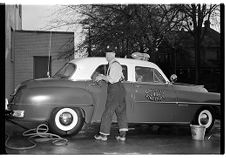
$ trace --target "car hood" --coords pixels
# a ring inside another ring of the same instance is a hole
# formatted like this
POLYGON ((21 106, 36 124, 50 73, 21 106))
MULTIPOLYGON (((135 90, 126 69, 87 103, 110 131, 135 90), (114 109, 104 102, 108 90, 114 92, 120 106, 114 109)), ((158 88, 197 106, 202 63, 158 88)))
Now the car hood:
POLYGON ((204 88, 204 85, 197 85, 193 84, 181 83, 176 83, 172 84, 175 85, 178 89, 182 89, 180 88, 189 90, 193 91, 206 92, 208 92, 206 88, 204 88))
POLYGON ((185 83, 174 83, 174 85, 188 86, 199 87, 204 88, 204 85, 198 85, 185 83))

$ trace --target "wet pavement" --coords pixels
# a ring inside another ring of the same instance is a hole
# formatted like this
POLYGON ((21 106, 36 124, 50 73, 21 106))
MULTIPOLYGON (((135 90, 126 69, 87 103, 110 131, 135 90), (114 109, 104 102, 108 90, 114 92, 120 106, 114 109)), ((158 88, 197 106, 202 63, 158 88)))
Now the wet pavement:
MULTIPOLYGON (((175 126, 171 125, 172 126, 160 125, 162 126, 154 125, 129 125, 130 129, 128 133, 126 142, 117 142, 114 137, 117 135, 117 124, 112 125, 111 134, 107 142, 105 142, 94 140, 93 136, 97 133, 99 128, 99 124, 95 124, 84 127, 82 131, 78 134, 72 137, 66 137, 69 142, 65 145, 58 146, 51 143, 51 141, 40 142, 36 142, 36 146, 34 148, 25 150, 13 150, 6 147, 6 152, 9 154, 43 154, 47 155, 49 154, 53 155, 55 154, 59 155, 61 154, 65 155, 90 154, 108 154, 106 155, 118 154, 122 155, 127 154, 131 155, 142 154, 221 154, 220 121, 215 121, 215 124, 213 128, 210 133, 206 134, 205 139, 202 141, 193 140, 191 135, 190 126, 180 125, 175 126)), ((26 130, 7 121, 5 131, 6 134, 5 139, 8 139, 7 145, 11 147, 28 147, 34 145, 33 143, 29 142, 27 137, 22 136, 22 132, 26 130)))

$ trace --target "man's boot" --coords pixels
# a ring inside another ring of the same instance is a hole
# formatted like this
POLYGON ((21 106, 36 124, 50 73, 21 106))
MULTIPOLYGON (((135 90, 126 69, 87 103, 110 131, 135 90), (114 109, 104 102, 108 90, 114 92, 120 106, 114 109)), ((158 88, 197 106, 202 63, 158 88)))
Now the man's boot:
POLYGON ((107 135, 104 135, 99 133, 94 136, 94 137, 96 140, 107 141, 107 135))
POLYGON ((126 131, 120 131, 119 134, 119 136, 114 137, 117 139, 115 140, 121 141, 125 141, 126 139, 126 131))

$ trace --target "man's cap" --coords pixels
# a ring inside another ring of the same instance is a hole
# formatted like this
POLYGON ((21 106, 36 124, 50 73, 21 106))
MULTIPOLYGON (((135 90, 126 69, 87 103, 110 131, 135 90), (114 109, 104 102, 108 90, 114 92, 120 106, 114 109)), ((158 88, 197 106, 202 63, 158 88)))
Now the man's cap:
POLYGON ((105 52, 105 54, 116 54, 116 53, 112 51, 109 51, 105 52))
POLYGON ((115 53, 115 52, 117 48, 117 47, 110 46, 108 45, 105 50, 106 53, 113 52, 111 53, 115 53))

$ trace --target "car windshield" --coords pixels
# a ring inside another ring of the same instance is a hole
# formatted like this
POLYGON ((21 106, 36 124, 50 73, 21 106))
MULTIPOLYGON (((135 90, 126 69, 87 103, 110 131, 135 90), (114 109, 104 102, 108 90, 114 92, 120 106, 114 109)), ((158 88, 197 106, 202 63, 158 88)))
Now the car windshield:
POLYGON ((66 64, 60 69, 59 70, 53 77, 54 78, 65 78, 66 79, 72 76, 72 75, 76 69, 76 65, 72 63, 68 63, 66 64))

